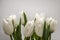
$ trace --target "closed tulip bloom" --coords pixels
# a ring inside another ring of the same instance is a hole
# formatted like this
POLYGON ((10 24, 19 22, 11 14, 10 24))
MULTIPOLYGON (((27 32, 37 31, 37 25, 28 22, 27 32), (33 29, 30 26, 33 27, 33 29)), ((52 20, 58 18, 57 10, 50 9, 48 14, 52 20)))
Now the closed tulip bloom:
POLYGON ((47 24, 50 24, 50 30, 52 33, 55 29, 55 27, 57 23, 57 21, 51 17, 47 19, 47 24))
POLYGON ((9 22, 5 19, 3 19, 3 28, 4 32, 8 35, 12 35, 12 34, 14 30, 12 23, 13 22, 9 22))
POLYGON ((23 12, 20 14, 21 19, 21 23, 24 25, 25 25, 27 20, 25 12, 21 11, 23 12))
POLYGON ((16 15, 11 15, 7 18, 3 19, 3 28, 5 33, 9 35, 12 35, 13 32, 15 27, 17 27, 17 22, 16 15))
POLYGON ((28 21, 26 25, 25 24, 24 33, 25 38, 26 37, 30 37, 33 33, 34 25, 34 21, 28 21))
POLYGON ((16 15, 10 15, 7 19, 8 22, 13 22, 11 23, 15 26, 13 27, 17 27, 17 20, 16 15))
POLYGON ((34 24, 35 26, 35 30, 36 34, 40 37, 42 37, 43 33, 44 21, 43 16, 41 19, 38 13, 37 15, 36 13, 35 18, 36 19, 34 24))

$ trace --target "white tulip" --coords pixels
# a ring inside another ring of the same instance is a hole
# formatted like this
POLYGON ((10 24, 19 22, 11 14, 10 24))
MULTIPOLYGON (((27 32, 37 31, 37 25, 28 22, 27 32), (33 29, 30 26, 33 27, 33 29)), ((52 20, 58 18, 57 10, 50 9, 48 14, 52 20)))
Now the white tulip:
POLYGON ((50 18, 47 19, 47 24, 50 24, 50 30, 52 33, 55 29, 55 25, 56 27, 57 21, 56 20, 50 17, 50 18))
POLYGON ((23 10, 21 14, 20 13, 21 19, 21 23, 24 24, 25 24, 24 12, 23 10))
POLYGON ((17 27, 17 20, 16 15, 10 15, 7 19, 7 21, 12 22, 13 20, 14 26, 15 27, 17 27))
POLYGON ((30 37, 33 33, 34 25, 34 21, 28 21, 26 25, 25 24, 24 33, 25 38, 26 37, 30 37))
POLYGON ((11 35, 13 33, 14 29, 14 27, 18 27, 17 26, 17 22, 16 15, 10 15, 8 18, 4 19, 3 20, 3 28, 5 33, 9 35, 11 35), (13 20, 13 24, 12 22, 13 20), (13 25, 14 22, 14 26, 13 25))
POLYGON ((39 14, 36 14, 35 18, 36 18, 34 25, 35 25, 35 31, 38 36, 42 37, 43 33, 44 21, 43 17, 40 17, 39 14))
POLYGON ((8 35, 12 35, 12 34, 14 30, 12 23, 13 22, 9 22, 5 19, 3 19, 3 28, 4 32, 8 35))

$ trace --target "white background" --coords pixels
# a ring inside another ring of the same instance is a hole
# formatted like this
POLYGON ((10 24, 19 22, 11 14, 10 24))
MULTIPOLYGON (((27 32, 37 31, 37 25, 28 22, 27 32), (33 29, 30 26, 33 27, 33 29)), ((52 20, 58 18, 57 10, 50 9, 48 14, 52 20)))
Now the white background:
POLYGON ((4 33, 2 26, 2 19, 6 16, 8 16, 12 14, 16 14, 18 18, 19 16, 20 18, 20 16, 19 12, 20 14, 22 10, 26 12, 28 17, 28 20, 32 20, 33 19, 35 14, 38 13, 45 12, 49 18, 50 16, 56 19, 57 19, 58 23, 56 27, 56 29, 54 33, 52 35, 52 40, 60 40, 60 0, 0 0, 0 40, 10 40, 9 36, 4 33))

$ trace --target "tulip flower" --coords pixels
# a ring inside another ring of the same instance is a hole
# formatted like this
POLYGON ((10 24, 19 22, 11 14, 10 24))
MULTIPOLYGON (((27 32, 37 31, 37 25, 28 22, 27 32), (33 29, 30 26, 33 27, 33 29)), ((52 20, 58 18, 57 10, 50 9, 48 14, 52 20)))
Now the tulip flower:
POLYGON ((50 24, 50 32, 54 32, 56 24, 57 24, 57 21, 51 17, 47 19, 47 24, 50 24))
POLYGON ((52 32, 54 32, 56 24, 57 24, 57 21, 51 17, 49 18, 48 19, 45 13, 42 13, 38 14, 38 12, 35 16, 34 20, 30 21, 27 21, 27 17, 25 13, 26 12, 22 12, 20 15, 20 20, 18 26, 17 24, 17 20, 16 15, 11 15, 8 17, 3 19, 3 29, 6 34, 10 36, 11 40, 51 40, 51 36, 52 32))
POLYGON ((35 17, 36 21, 35 19, 35 30, 36 34, 40 37, 42 37, 43 33, 43 29, 44 23, 43 17, 41 17, 41 19, 39 14, 36 14, 35 17))
POLYGON ((12 34, 14 30, 12 23, 13 22, 10 22, 5 19, 3 19, 3 29, 6 34, 11 35, 12 35, 12 34))
POLYGON ((30 37, 32 35, 34 27, 34 21, 28 21, 26 25, 25 24, 24 33, 25 38, 26 37, 30 37))
POLYGON ((17 20, 16 15, 10 15, 7 19, 7 21, 12 22, 12 23, 14 27, 17 27, 17 20))
POLYGON ((16 15, 11 15, 7 18, 3 19, 3 28, 5 33, 9 35, 13 35, 12 34, 14 30, 14 27, 16 27, 17 26, 16 19, 16 15), (12 20, 14 22, 14 26, 13 25, 12 20))
POLYGON ((21 18, 21 22, 25 27, 25 25, 27 21, 26 15, 25 12, 22 11, 21 16, 20 14, 21 18))

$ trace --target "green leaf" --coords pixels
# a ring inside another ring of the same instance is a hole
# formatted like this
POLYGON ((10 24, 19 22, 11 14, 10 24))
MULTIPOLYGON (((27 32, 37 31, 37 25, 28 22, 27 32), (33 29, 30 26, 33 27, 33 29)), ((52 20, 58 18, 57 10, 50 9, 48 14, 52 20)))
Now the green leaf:
POLYGON ((37 33, 34 32, 31 37, 31 40, 34 40, 35 37, 35 40, 41 40, 43 39, 35 34, 37 33))
MULTIPOLYGON (((23 24, 24 26, 24 28, 27 22, 27 18, 25 12, 23 12, 24 18, 24 24, 23 24)), ((30 37, 25 37, 24 40, 30 40, 30 37)))
POLYGON ((14 25, 14 20, 12 20, 13 28, 14 26, 14 31, 12 35, 14 39, 14 40, 18 40, 17 39, 16 33, 14 25))
POLYGON ((22 40, 21 29, 21 18, 19 24, 17 27, 16 32, 17 40, 22 40))
POLYGON ((43 36, 43 40, 48 40, 50 35, 50 25, 47 25, 46 21, 45 20, 44 25, 43 36))
POLYGON ((23 25, 25 26, 27 22, 27 18, 25 12, 23 12, 24 18, 25 23, 23 25))
POLYGON ((36 40, 40 40, 42 38, 38 36, 37 36, 35 32, 35 38, 36 40))
POLYGON ((14 40, 17 40, 16 32, 14 30, 13 35, 14 40))
MULTIPOLYGON (((23 24, 24 26, 24 28, 27 22, 27 18, 25 12, 23 12, 24 20, 24 24, 23 24)), ((30 37, 25 37, 24 40, 30 40, 30 37)))
POLYGON ((50 25, 47 25, 47 31, 46 29, 47 33, 47 40, 49 38, 50 32, 50 25))
POLYGON ((51 34, 50 29, 50 25, 48 25, 48 40, 51 40, 51 34))
POLYGON ((46 21, 44 21, 44 25, 43 34, 43 40, 48 40, 47 35, 47 26, 46 21))
POLYGON ((35 32, 34 31, 31 37, 31 40, 34 40, 35 36, 35 32))

